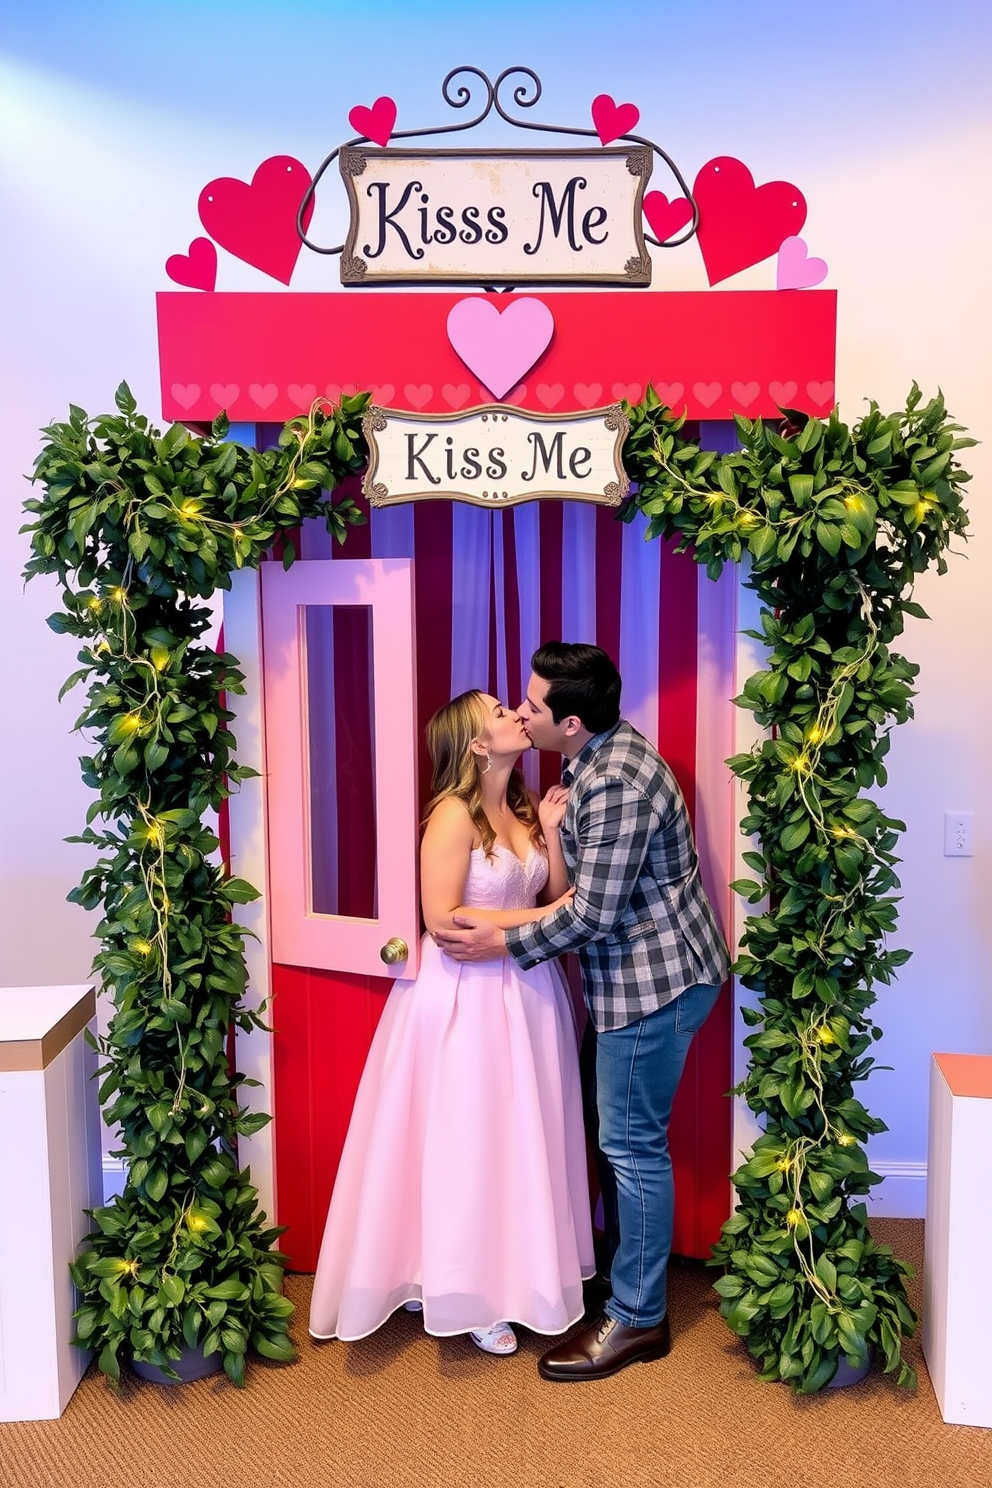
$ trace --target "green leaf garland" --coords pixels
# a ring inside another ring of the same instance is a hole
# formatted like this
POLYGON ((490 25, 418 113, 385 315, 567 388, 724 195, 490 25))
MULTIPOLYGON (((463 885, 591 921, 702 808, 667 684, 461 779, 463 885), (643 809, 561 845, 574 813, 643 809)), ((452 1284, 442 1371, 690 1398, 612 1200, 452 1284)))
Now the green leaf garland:
POLYGON ((27 502, 32 554, 25 574, 54 573, 61 584, 63 607, 48 624, 80 640, 79 665, 62 690, 89 684, 77 726, 90 741, 82 776, 96 794, 79 841, 100 853, 69 898, 101 913, 95 969, 115 1009, 101 1052, 101 1098, 107 1123, 118 1123, 128 1170, 124 1194, 91 1214, 96 1228, 72 1270, 80 1295, 76 1342, 98 1353, 99 1367, 115 1382, 126 1357, 170 1369, 185 1346, 221 1352, 228 1378, 242 1386, 248 1348, 274 1360, 295 1357, 286 1332, 292 1307, 281 1295, 284 1258, 273 1247, 281 1230, 265 1226, 247 1170, 239 1171, 236 1142, 270 1120, 240 1104, 244 1077, 228 1070, 229 1033, 263 1026, 260 1014, 245 1004, 244 930, 230 921, 231 906, 258 897, 251 884, 225 876, 215 857, 219 843, 203 820, 251 770, 236 763, 224 696, 245 690, 236 657, 203 644, 212 617, 207 603, 237 567, 258 565, 267 549, 307 518, 320 515, 338 541, 361 515, 350 498, 333 503, 324 496, 365 461, 360 422, 369 395, 346 398, 331 414, 315 405, 309 416, 286 424, 276 447, 260 453, 225 439, 228 421, 219 417, 206 440, 175 424, 163 435, 148 424, 124 383, 117 392, 117 414, 92 419, 74 406, 68 422, 51 425, 32 477, 45 494, 27 502))
POLYGON ((967 529, 957 451, 975 443, 950 422, 940 395, 924 405, 915 384, 903 411, 884 416, 875 404, 852 430, 834 414, 827 422, 785 409, 782 430, 737 417, 739 451, 717 456, 684 435, 684 424, 649 391, 645 403, 633 409, 624 463, 639 492, 626 515, 642 510, 650 517, 649 537, 673 537, 716 579, 727 561, 751 560, 748 582, 762 601, 760 641, 767 649, 766 668, 749 677, 737 701, 769 732, 762 742, 727 763, 749 790, 742 830, 759 848, 744 855, 756 878, 737 880, 731 888, 760 910, 747 917, 736 973, 758 996, 757 1008, 744 1008, 751 1063, 739 1090, 764 1127, 751 1156, 733 1176, 739 1204, 714 1252, 721 1314, 761 1364, 763 1378, 788 1380, 798 1392, 811 1393, 831 1382, 841 1357, 858 1367, 876 1352, 904 1386, 916 1380, 900 1349, 917 1324, 904 1289, 909 1268, 870 1236, 863 1196, 879 1179, 868 1170, 863 1143, 885 1127, 853 1094, 874 1066, 868 1051, 881 1033, 868 1016, 878 982, 887 983, 910 953, 886 947, 896 922, 896 845, 902 825, 862 792, 884 783, 890 727, 911 717, 916 666, 891 649, 908 615, 925 615, 911 597, 915 577, 933 565, 943 574, 950 542, 967 529))

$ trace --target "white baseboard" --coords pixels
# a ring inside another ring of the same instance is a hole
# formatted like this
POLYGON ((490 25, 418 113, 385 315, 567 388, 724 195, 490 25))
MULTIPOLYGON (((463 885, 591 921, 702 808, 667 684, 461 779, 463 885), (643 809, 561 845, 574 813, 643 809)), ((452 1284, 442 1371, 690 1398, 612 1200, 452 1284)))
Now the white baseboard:
MULTIPOLYGON (((924 1218, 926 1210, 926 1192, 927 1164, 894 1161, 885 1163, 874 1162, 871 1169, 885 1180, 872 1189, 866 1197, 869 1213, 894 1218, 924 1218)), ((112 1198, 123 1191, 126 1180, 126 1165, 123 1160, 105 1156, 102 1161, 104 1202, 109 1203, 112 1198)))
POLYGON ((869 1160, 870 1169, 885 1180, 873 1188, 866 1197, 869 1213, 885 1217, 923 1219, 926 1213, 927 1167, 926 1162, 881 1162, 869 1160))

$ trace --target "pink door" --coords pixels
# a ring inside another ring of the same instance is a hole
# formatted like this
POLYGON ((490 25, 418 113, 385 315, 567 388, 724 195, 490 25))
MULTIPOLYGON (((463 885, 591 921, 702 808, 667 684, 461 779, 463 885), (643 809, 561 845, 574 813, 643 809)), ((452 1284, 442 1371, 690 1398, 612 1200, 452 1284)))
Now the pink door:
POLYGON ((411 561, 404 559, 296 563, 289 572, 273 562, 262 566, 263 668, 267 733, 271 930, 274 962, 296 966, 330 968, 350 974, 379 975, 389 962, 397 975, 413 976, 418 968, 416 725, 411 561))
POLYGON ((284 1243, 296 1270, 314 1269, 323 1220, 365 1055, 394 976, 416 974, 419 957, 417 754, 412 563, 408 558, 297 562, 288 572, 275 562, 262 567, 263 669, 266 726, 269 889, 272 940, 274 1133, 279 1222, 289 1227, 284 1243))

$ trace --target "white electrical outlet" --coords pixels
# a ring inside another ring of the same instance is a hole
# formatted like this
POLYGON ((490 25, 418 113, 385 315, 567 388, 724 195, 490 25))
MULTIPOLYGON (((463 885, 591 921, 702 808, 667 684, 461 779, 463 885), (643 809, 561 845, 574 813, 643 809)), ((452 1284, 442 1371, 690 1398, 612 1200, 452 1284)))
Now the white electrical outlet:
POLYGON ((974 814, 970 812, 957 812, 947 811, 944 817, 944 855, 968 857, 973 856, 973 834, 974 814))

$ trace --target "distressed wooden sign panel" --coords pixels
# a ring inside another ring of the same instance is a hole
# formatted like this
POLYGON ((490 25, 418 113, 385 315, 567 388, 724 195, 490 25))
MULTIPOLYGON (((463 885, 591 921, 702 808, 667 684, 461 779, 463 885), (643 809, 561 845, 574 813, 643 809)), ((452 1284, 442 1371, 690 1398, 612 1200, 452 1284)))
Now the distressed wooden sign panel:
POLYGON ((411 282, 578 283, 650 285, 652 268, 642 228, 642 199, 652 165, 651 150, 642 147, 587 150, 484 150, 418 151, 344 147, 338 160, 348 192, 352 218, 341 261, 341 283, 352 285, 411 282))
POLYGON ((370 408, 362 422, 371 457, 362 490, 372 505, 384 506, 425 499, 454 499, 488 507, 506 506, 546 497, 578 499, 616 507, 630 489, 620 455, 630 424, 617 405, 569 415, 532 415, 508 405, 492 404, 455 415, 420 415, 376 407, 370 408))

